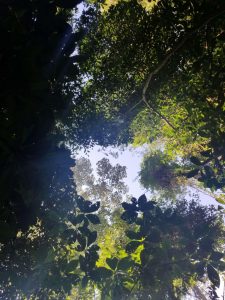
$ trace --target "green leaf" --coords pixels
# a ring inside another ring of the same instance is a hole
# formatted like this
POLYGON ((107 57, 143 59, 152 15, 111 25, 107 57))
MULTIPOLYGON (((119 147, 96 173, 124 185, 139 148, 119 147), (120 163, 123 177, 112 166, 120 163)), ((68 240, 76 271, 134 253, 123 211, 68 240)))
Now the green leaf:
POLYGON ((87 214, 87 217, 91 223, 97 225, 95 224, 100 224, 101 223, 99 217, 97 215, 93 214, 87 214))
POLYGON ((224 196, 216 196, 215 199, 218 203, 225 205, 225 200, 224 196))
POLYGON ((212 265, 208 265, 207 268, 208 277, 209 279, 213 284, 214 285, 219 288, 220 284, 220 279, 219 275, 217 271, 212 265))
POLYGON ((122 258, 118 263, 118 265, 117 269, 122 270, 127 270, 131 267, 133 266, 133 261, 128 257, 124 257, 126 258, 122 258))
POLYGON ((112 270, 115 270, 117 266, 118 260, 117 258, 107 258, 106 261, 109 266, 112 270))
POLYGON ((127 253, 131 253, 135 251, 136 250, 138 246, 142 244, 140 241, 132 241, 126 245, 126 251, 127 253))

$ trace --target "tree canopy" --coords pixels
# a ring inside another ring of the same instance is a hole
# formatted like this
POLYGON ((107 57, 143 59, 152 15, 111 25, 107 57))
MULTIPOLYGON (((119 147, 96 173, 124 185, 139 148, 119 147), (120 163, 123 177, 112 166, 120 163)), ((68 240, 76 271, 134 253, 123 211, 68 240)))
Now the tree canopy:
POLYGON ((221 0, 100 1, 60 0, 1 0, 0 5, 0 31, 2 39, 0 50, 1 95, 0 111, 0 299, 67 299, 181 299, 193 289, 200 295, 199 283, 206 284, 209 299, 218 299, 217 290, 225 270, 224 251, 224 220, 223 216, 225 200, 225 59, 225 3, 221 0), (87 149, 95 144, 103 145, 147 145, 150 150, 143 159, 140 180, 144 186, 156 192, 162 201, 157 201, 152 193, 147 200, 145 195, 124 201, 128 190, 123 181, 126 176, 126 168, 118 164, 113 166, 109 160, 104 158, 98 162, 96 179, 93 173, 91 162, 84 158, 76 161, 76 150, 82 147, 87 149), (190 183, 189 179, 194 179, 199 189, 209 191, 221 204, 217 207, 201 206, 194 196, 186 198, 182 187, 190 183), (172 195, 175 190, 180 192, 179 200, 172 195))

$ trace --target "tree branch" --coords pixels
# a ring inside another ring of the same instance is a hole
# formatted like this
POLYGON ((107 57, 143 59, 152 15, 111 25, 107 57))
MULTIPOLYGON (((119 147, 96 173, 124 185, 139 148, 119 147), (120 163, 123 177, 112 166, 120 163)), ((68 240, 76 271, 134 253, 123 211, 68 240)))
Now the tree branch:
POLYGON ((203 293, 201 291, 197 285, 193 287, 193 290, 195 294, 198 298, 200 300, 207 300, 207 299, 203 293))

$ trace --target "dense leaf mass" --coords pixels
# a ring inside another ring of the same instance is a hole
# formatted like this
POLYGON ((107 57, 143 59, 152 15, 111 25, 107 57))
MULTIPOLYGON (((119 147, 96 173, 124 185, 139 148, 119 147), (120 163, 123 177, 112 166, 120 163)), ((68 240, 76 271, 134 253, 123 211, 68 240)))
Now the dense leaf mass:
POLYGON ((94 1, 83 3, 79 0, 1 0, 0 5, 0 72, 1 76, 0 103, 0 299, 20 299, 111 299, 115 300, 136 299, 180 299, 189 292, 199 299, 204 296, 202 283, 211 300, 218 298, 217 291, 225 269, 224 254, 225 235, 223 214, 225 201, 225 47, 225 1, 198 0, 116 1, 94 1), (144 157, 139 177, 143 186, 151 192, 150 200, 144 195, 127 202, 127 188, 123 180, 126 176, 126 167, 111 164, 109 159, 103 158, 97 164, 96 173, 99 179, 95 180, 90 160, 80 159, 75 169, 74 150, 96 144, 116 146, 129 143, 148 146, 149 151, 144 157), (202 206, 192 196, 185 199, 184 187, 197 189, 214 197, 220 204, 218 208, 202 206), (78 19, 78 6, 84 10, 78 19), (84 185, 86 192, 78 194, 84 185))

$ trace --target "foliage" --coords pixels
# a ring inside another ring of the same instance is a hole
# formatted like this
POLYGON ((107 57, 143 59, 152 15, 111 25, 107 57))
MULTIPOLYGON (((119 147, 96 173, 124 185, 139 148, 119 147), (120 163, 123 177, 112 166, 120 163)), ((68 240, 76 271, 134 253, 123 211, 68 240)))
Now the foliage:
POLYGON ((126 195, 128 188, 124 182, 124 178, 127 176, 126 171, 126 167, 118 164, 118 162, 114 167, 110 162, 108 158, 103 158, 97 162, 96 167, 96 176, 89 159, 84 157, 82 157, 76 160, 76 165, 73 170, 76 184, 77 192, 84 197, 89 199, 92 201, 96 201, 100 200, 101 204, 101 211, 104 211, 109 219, 108 212, 112 211, 118 207, 121 203, 126 195))
MULTIPOLYGON (((0 116, 0 187, 1 195, 0 218, 0 298, 5 299, 68 299, 74 297, 93 298, 96 289, 103 299, 160 299, 165 298, 178 299, 199 281, 208 278, 211 283, 210 298, 216 299, 216 289, 219 285, 219 272, 224 272, 224 228, 220 214, 215 208, 200 207, 196 202, 179 201, 171 207, 161 207, 144 196, 122 204, 124 211, 118 222, 119 208, 111 218, 111 225, 101 230, 100 199, 85 199, 77 194, 71 168, 75 163, 71 156, 72 147, 92 145, 97 142, 103 145, 128 143, 132 136, 137 144, 162 139, 165 153, 157 153, 145 161, 153 175, 147 178, 156 189, 166 185, 170 190, 172 180, 176 180, 180 165, 175 162, 179 157, 189 161, 187 169, 181 170, 187 178, 196 178, 207 188, 223 190, 225 185, 224 164, 225 159, 224 88, 224 19, 225 7, 223 1, 188 1, 158 0, 148 10, 145 5, 133 0, 119 2, 103 12, 99 4, 89 5, 78 22, 73 18, 80 0, 3 0, 0 5, 0 29, 2 40, 0 48, 1 93, 0 116), (164 182, 156 181, 159 172, 164 182)), ((119 201, 126 190, 122 180, 126 176, 125 168, 118 165, 113 166, 105 159, 98 163, 98 172, 104 184, 94 182, 88 162, 83 162, 86 168, 85 183, 93 186, 91 196, 100 198, 107 188, 119 201), (119 196, 114 194, 116 188, 120 190, 119 196)), ((218 197, 222 205, 224 201, 222 192, 218 197)))
POLYGON ((150 188, 152 191, 157 190, 157 191, 164 190, 168 192, 172 190, 176 190, 178 191, 181 184, 178 179, 179 176, 181 176, 180 171, 181 167, 177 162, 169 160, 168 156, 163 153, 164 152, 159 151, 155 151, 147 156, 145 156, 143 161, 141 170, 139 175, 141 184, 146 188, 150 188))
POLYGON ((223 1, 157 1, 151 10, 146 10, 136 1, 120 1, 102 13, 97 15, 98 27, 94 26, 80 45, 80 50, 82 54, 86 55, 87 59, 81 67, 88 79, 84 91, 89 98, 96 99, 96 109, 112 119, 120 118, 130 129, 129 134, 134 134, 134 140, 136 144, 150 141, 160 138, 164 143, 167 154, 173 158, 180 156, 188 160, 193 156, 201 160, 205 152, 209 151, 210 155, 201 165, 212 168, 214 174, 209 176, 205 173, 204 168, 199 168, 197 172, 188 174, 203 181, 205 186, 214 189, 221 189, 224 185, 224 78, 224 13, 225 9, 223 1))
POLYGON ((89 222, 97 223, 96 215, 89 212, 95 212, 98 207, 92 206, 87 201, 84 207, 76 208, 77 202, 81 201, 76 194, 73 181, 71 167, 75 165, 70 152, 65 146, 67 138, 66 131, 66 123, 74 95, 74 91, 79 83, 79 70, 77 62, 77 56, 73 54, 82 36, 82 32, 71 26, 72 9, 76 10, 76 6, 81 1, 47 1, 40 0, 26 1, 1 1, 0 8, 0 28, 2 40, 0 51, 1 86, 0 123, 1 127, 0 140, 1 168, 0 185, 1 195, 0 218, 0 264, 1 298, 8 299, 26 298, 44 299, 53 298, 56 293, 58 298, 63 298, 70 290, 85 274, 81 259, 88 261, 91 268, 97 259, 97 247, 94 243, 97 237, 97 233, 88 229, 89 222), (79 253, 78 260, 67 255, 66 245, 75 247, 73 251, 79 253), (79 224, 78 228, 71 222, 71 218, 79 224), (78 266, 79 273, 74 272, 78 266))
POLYGON ((196 285, 198 281, 205 281, 207 277, 211 281, 213 292, 220 283, 218 272, 224 270, 224 261, 220 259, 224 258, 224 226, 221 216, 215 208, 211 207, 205 207, 201 206, 194 200, 187 204, 185 200, 179 202, 173 207, 169 207, 162 209, 152 201, 147 201, 144 194, 138 199, 132 198, 131 203, 122 203, 125 210, 121 217, 129 224, 133 224, 133 229, 125 232, 130 240, 126 246, 126 256, 122 258, 114 257, 106 260, 108 266, 111 270, 111 277, 108 279, 109 274, 105 277, 106 281, 103 287, 103 299, 118 299, 118 294, 121 299, 168 299, 180 299, 182 295, 186 294, 190 287, 196 285), (132 255, 135 253, 141 258, 138 264, 132 255))

